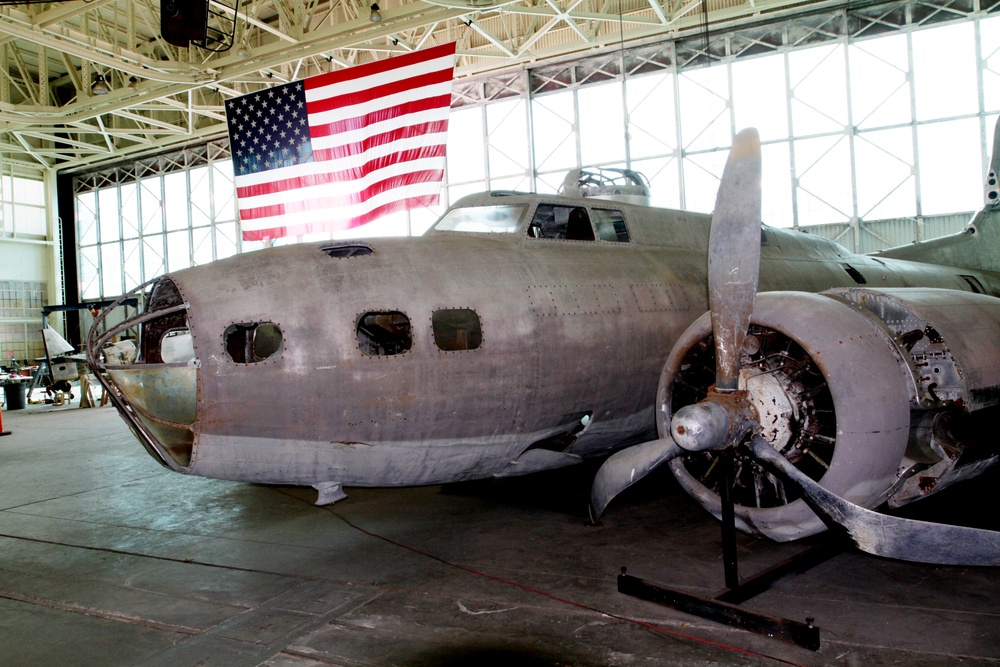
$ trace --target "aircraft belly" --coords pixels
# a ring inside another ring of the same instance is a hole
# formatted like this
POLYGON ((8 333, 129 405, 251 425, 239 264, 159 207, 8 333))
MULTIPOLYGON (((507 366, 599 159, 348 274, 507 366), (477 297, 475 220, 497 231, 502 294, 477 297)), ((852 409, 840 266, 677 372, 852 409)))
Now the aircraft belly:
POLYGON ((191 474, 248 482, 310 485, 332 481, 349 486, 401 486, 435 484, 488 477, 507 466, 519 448, 521 437, 507 436, 488 436, 457 441, 383 441, 372 444, 356 442, 322 442, 284 438, 242 437, 218 434, 205 434, 198 437, 197 456, 190 469, 191 474))

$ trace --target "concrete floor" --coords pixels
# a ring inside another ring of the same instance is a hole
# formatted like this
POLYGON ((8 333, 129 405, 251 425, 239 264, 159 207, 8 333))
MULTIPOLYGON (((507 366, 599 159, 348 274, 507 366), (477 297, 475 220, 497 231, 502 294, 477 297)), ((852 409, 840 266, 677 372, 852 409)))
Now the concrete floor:
MULTIPOLYGON (((664 476, 650 478, 614 502, 599 527, 586 527, 582 517, 593 468, 444 488, 348 489, 349 498, 328 509, 313 507, 314 491, 192 478, 166 471, 149 458, 112 409, 31 407, 1 415, 10 435, 0 439, 0 665, 133 665, 140 666, 257 665, 304 667, 335 665, 923 665, 1000 663, 1000 570, 921 566, 845 552, 747 603, 749 608, 798 620, 813 616, 821 630, 822 647, 816 652, 718 625, 616 593, 615 576, 624 564, 634 575, 705 595, 722 587, 719 528, 664 476)), ((946 514, 964 506, 980 512, 979 525, 1000 529, 993 492, 1000 475, 993 474, 924 511, 946 514)), ((739 537, 744 575, 798 552, 799 545, 780 545, 739 537)))

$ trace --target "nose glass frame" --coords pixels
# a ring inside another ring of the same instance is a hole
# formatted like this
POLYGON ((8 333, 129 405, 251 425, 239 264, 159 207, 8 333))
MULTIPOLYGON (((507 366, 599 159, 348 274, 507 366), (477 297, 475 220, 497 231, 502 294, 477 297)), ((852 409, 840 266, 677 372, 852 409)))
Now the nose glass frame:
POLYGON ((195 434, 193 426, 197 420, 199 360, 195 357, 187 315, 190 304, 183 299, 175 282, 167 276, 162 276, 133 289, 96 316, 87 338, 87 359, 111 401, 150 454, 164 466, 176 471, 187 471, 191 466, 195 448, 195 434), (118 308, 128 299, 138 300, 137 315, 114 324, 113 319, 118 308))

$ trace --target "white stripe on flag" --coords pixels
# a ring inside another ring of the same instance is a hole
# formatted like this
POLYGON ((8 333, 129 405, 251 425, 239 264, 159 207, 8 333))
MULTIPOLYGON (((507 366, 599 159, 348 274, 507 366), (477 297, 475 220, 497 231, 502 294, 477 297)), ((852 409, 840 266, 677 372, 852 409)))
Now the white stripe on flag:
MULTIPOLYGON (((401 186, 374 196, 357 204, 332 210, 313 210, 296 213, 293 221, 295 225, 322 224, 338 228, 337 224, 354 219, 384 204, 419 196, 436 194, 440 185, 436 183, 416 183, 411 185, 401 186)), ((241 225, 247 231, 263 230, 291 224, 286 215, 245 221, 241 225)))

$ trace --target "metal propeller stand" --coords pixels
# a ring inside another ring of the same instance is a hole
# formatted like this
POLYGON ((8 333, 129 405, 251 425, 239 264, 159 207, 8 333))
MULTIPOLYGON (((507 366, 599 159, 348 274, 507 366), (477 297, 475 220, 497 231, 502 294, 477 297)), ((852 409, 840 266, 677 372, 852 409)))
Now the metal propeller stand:
POLYGON ((722 477, 720 488, 722 516, 722 539, 725 588, 710 598, 700 597, 629 575, 624 567, 618 578, 618 589, 620 593, 657 603, 698 617, 791 643, 816 652, 820 646, 820 630, 809 617, 803 622, 772 616, 745 609, 739 605, 770 589, 778 583, 790 577, 804 572, 836 555, 841 549, 828 540, 756 574, 740 582, 736 544, 735 511, 733 499, 733 475, 734 453, 730 447, 720 451, 718 463, 722 477))

